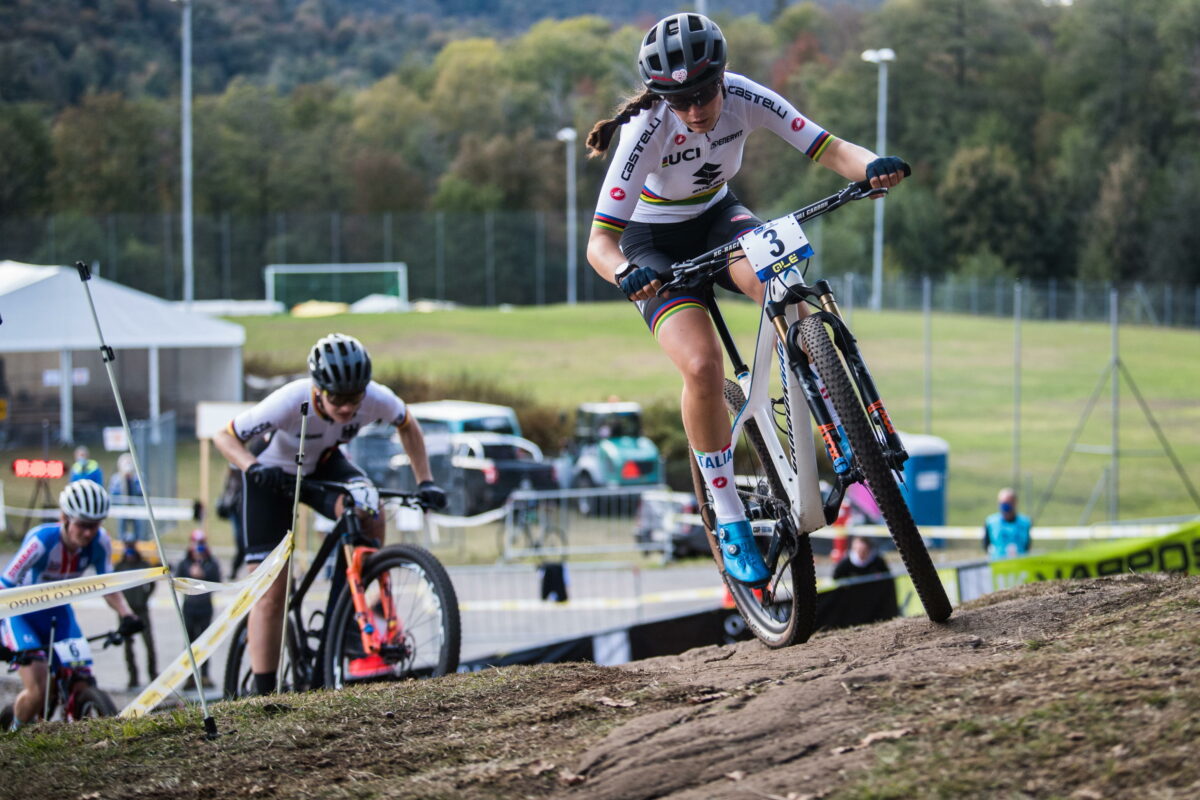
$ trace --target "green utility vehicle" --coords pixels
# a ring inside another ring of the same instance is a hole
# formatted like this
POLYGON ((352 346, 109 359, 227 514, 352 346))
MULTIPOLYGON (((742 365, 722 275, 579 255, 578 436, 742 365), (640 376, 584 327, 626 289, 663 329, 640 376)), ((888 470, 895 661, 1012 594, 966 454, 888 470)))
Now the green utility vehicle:
POLYGON ((568 485, 573 488, 624 487, 660 484, 664 478, 658 447, 642 433, 640 405, 634 402, 582 403, 576 413, 574 436, 567 449, 570 462, 568 485))

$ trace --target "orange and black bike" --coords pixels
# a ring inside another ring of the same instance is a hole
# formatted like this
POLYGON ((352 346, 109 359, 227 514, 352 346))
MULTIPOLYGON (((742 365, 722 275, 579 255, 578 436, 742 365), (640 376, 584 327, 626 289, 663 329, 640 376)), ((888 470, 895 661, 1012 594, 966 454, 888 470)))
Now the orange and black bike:
MULTIPOLYGON (((426 549, 406 543, 380 547, 364 535, 359 512, 378 513, 381 499, 410 509, 426 510, 416 494, 376 488, 368 483, 303 480, 304 487, 343 493, 343 513, 320 547, 309 568, 292 591, 288 607, 286 637, 287 652, 279 677, 280 691, 303 691, 316 688, 340 688, 352 683, 440 676, 457 670, 461 643, 460 615, 455 590, 444 565, 426 549), (305 620, 305 599, 331 559, 335 562, 324 608, 311 608, 305 620)), ((225 669, 224 693, 229 698, 252 694, 254 685, 247 652, 247 631, 244 619, 234 636, 225 669)))

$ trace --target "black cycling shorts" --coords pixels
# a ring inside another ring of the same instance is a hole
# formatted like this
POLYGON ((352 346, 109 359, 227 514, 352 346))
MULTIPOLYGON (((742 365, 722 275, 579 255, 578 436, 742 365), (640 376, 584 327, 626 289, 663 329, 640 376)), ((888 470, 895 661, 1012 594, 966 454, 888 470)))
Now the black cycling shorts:
MULTIPOLYGON (((738 201, 731 190, 721 201, 694 219, 676 223, 658 223, 630 222, 621 236, 620 247, 626 259, 633 264, 650 267, 661 274, 667 274, 670 266, 680 261, 699 255, 734 239, 764 223, 738 201)), ((700 290, 690 290, 635 303, 651 331, 656 337, 662 324, 672 315, 687 308, 707 309, 707 302, 711 295, 711 286, 700 290)), ((724 288, 740 293, 726 270, 717 275, 716 283, 724 288)))
MULTIPOLYGON (((242 478, 242 546, 247 564, 259 563, 279 544, 292 524, 293 501, 290 495, 284 495, 262 487, 247 479, 244 472, 242 478)), ((365 473, 345 456, 340 449, 334 448, 322 459, 314 472, 306 477, 311 479, 340 482, 348 482, 353 479, 367 479, 365 473)), ((335 504, 341 493, 336 491, 301 491, 301 501, 319 513, 331 519, 336 519, 335 504)))

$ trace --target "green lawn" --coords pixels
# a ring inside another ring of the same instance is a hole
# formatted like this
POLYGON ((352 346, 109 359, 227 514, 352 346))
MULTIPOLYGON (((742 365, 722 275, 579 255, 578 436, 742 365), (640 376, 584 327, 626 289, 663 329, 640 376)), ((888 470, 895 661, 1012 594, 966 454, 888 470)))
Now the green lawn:
MULTIPOLYGON (((537 401, 569 411, 576 403, 609 397, 677 403, 680 381, 638 317, 625 303, 504 309, 469 309, 398 315, 349 315, 314 319, 238 318, 247 330, 247 359, 301 371, 307 343, 335 329, 360 337, 369 347, 380 374, 400 369, 406 374, 450 378, 466 375, 533 396, 537 401)), ((976 524, 992 509, 996 489, 1010 482, 1013 469, 1013 322, 1008 319, 939 314, 934 316, 932 433, 946 439, 951 447, 949 496, 951 524, 976 524)), ((1022 327, 1021 475, 1026 511, 1042 493, 1110 358, 1110 330, 1103 324, 1025 322, 1022 327)), ((1122 358, 1195 485, 1200 485, 1200 335, 1196 331, 1132 326, 1120 330, 1122 358)), ((915 313, 859 311, 851 322, 894 419, 902 429, 921 433, 924 425, 923 318, 915 313)), ((1130 390, 1121 386, 1120 448, 1149 454, 1121 459, 1120 506, 1123 519, 1185 514, 1198 511, 1157 442, 1130 390)), ((1109 457, 1075 452, 1040 522, 1077 524, 1109 457)), ((1108 445, 1110 435, 1110 391, 1106 387, 1080 438, 1083 444, 1108 445)), ((757 312, 747 303, 726 303, 727 316, 749 358, 757 312)), ((1107 502, 1102 496, 1092 521, 1101 519, 1107 502)))

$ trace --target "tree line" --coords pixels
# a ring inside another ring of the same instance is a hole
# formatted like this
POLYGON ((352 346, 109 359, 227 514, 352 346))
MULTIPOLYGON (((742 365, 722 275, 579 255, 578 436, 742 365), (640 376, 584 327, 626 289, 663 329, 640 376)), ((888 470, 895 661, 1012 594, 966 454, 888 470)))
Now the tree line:
MULTIPOLYGON (((891 47, 888 150, 914 164, 914 177, 888 200, 886 268, 892 273, 1200 283, 1200 128, 1200 0, 1076 0, 1072 6, 1034 0, 889 0, 877 8, 801 2, 762 16, 713 13, 729 41, 731 68, 779 90, 807 115, 840 137, 874 148, 877 68, 859 58, 866 48, 891 47)), ((649 17, 643 13, 625 25, 597 15, 545 20, 512 32, 393 10, 372 34, 370 16, 338 21, 334 2, 259 3, 259 23, 239 16, 233 41, 203 44, 204 25, 196 29, 197 87, 193 109, 196 213, 262 220, 283 212, 380 213, 526 211, 562 216, 566 160, 554 132, 567 125, 585 133, 637 87, 634 54, 649 17), (326 38, 346 27, 344 59, 326 58, 326 38), (371 36, 397 46, 372 62, 371 36), (287 71, 289 81, 272 80, 272 69, 287 71)), ((139 65, 143 81, 125 80, 118 91, 87 87, 78 79, 39 87, 34 39, 8 39, 0 49, 0 65, 21 64, 22 90, 10 69, 0 88, 0 223, 30 225, 54 215, 60 228, 107 214, 177 214, 180 202, 178 90, 159 61, 139 65)), ((766 132, 751 138, 735 191, 762 215, 782 213, 839 186, 841 178, 815 167, 766 132)), ((830 217, 821 234, 825 268, 840 272, 869 264, 871 214, 865 209, 830 217)), ((124 40, 116 29, 108 39, 74 45, 94 48, 95 69, 139 71, 123 55, 149 51, 145 38, 124 40)), ((160 34, 178 21, 162 3, 98 0, 88 5, 97 20, 118 12, 149 20, 160 34)), ((579 206, 588 213, 607 163, 580 159, 579 206)), ((72 28, 57 32, 59 52, 71 46, 72 28)), ((120 246, 137 248, 132 234, 120 246)))

